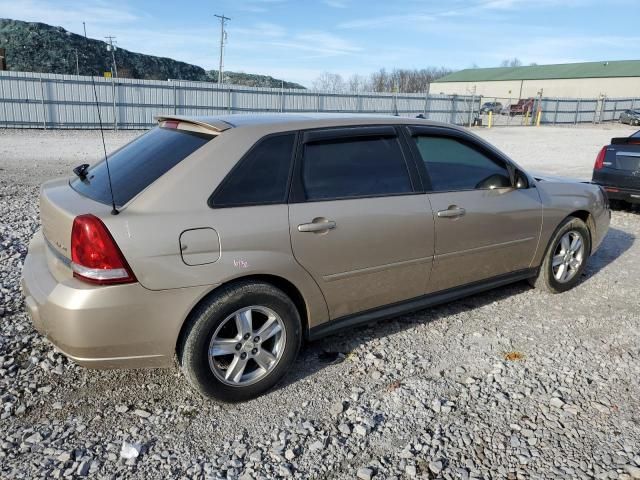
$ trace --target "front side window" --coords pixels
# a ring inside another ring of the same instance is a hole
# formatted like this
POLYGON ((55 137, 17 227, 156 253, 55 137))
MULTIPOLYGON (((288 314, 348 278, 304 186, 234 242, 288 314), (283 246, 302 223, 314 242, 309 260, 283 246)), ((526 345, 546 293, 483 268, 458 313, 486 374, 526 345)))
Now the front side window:
POLYGON ((503 162, 491 158, 465 143, 455 138, 436 136, 415 136, 416 144, 430 178, 433 191, 448 191, 501 188, 511 187, 511 182, 508 170, 503 162))
POLYGON ((286 199, 289 175, 295 138, 295 133, 287 134, 268 137, 258 142, 240 162, 238 166, 228 176, 214 194, 212 202, 213 207, 284 203, 286 199))
POLYGON ((309 143, 305 145, 302 166, 302 179, 306 200, 335 199, 392 195, 412 192, 412 185, 401 148, 396 137, 362 137, 309 143))

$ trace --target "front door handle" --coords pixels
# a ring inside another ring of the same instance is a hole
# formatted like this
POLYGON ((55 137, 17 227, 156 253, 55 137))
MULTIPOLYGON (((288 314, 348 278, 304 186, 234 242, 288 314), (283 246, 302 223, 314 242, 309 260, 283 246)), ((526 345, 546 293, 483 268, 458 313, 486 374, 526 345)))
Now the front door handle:
POLYGON ((297 227, 299 232, 306 232, 319 233, 328 231, 336 228, 336 222, 320 217, 322 218, 316 218, 310 223, 301 224, 297 227))
POLYGON ((437 216, 441 218, 455 218, 460 217, 466 214, 466 210, 464 208, 453 205, 445 210, 441 210, 437 212, 437 216))

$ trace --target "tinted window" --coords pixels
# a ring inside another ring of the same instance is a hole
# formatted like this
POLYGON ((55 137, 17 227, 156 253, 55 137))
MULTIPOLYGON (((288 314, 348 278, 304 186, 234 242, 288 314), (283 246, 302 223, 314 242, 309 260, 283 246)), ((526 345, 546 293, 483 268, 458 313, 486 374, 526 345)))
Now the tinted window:
POLYGON ((360 139, 350 139, 309 144, 305 145, 302 169, 303 184, 307 199, 323 199, 387 195, 411 192, 412 188, 405 162, 397 138, 365 137, 360 139))
MULTIPOLYGON (((116 205, 122 206, 174 166, 211 140, 213 136, 189 131, 156 127, 125 146, 108 157, 114 196, 116 205)), ((76 179, 71 182, 71 186, 80 193, 102 203, 111 204, 111 198, 108 181, 106 165, 103 160, 92 167, 89 171, 85 180, 76 179)))
POLYGON ((508 171, 503 163, 488 157, 479 151, 464 143, 453 138, 430 136, 417 136, 415 140, 430 177, 433 191, 443 191, 498 188, 512 186, 508 171))
POLYGON ((234 169, 217 190, 214 195, 213 206, 234 206, 252 204, 266 204, 281 203, 286 200, 287 188, 295 136, 295 134, 285 134, 266 138, 260 141, 240 162, 238 167, 234 169))

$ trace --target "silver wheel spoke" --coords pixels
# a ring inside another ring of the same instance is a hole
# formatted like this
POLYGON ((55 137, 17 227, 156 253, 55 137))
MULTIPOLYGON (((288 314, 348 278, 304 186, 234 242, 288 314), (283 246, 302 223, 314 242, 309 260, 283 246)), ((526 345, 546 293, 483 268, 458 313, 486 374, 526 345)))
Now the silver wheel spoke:
POLYGON ((553 258, 552 265, 554 267, 556 267, 562 264, 564 260, 564 256, 560 254, 559 255, 555 255, 553 258))
POLYGON ((555 273, 555 275, 554 275, 557 280, 561 281, 563 275, 565 270, 566 270, 566 267, 564 263, 562 263, 558 268, 555 273))
POLYGON ((231 363, 228 368, 225 375, 226 380, 236 383, 239 383, 244 371, 247 364, 247 359, 241 359, 239 355, 236 355, 231 363))
POLYGON ((569 239, 569 235, 567 234, 566 234, 562 237, 561 242, 562 253, 566 253, 570 248, 571 244, 569 239))
POLYGON ((575 235, 575 236, 571 242, 570 248, 572 252, 576 252, 581 248, 582 244, 582 240, 580 236, 581 235, 575 235))
POLYGON ((565 281, 566 281, 568 277, 570 272, 568 266, 564 264, 562 273, 560 276, 560 281, 564 282, 565 281))
POLYGON ((269 317, 265 323, 256 334, 256 336, 260 336, 261 342, 263 342, 280 332, 282 329, 279 323, 277 318, 273 317, 269 317))
POLYGON ((276 361, 276 357, 272 354, 266 350, 261 349, 258 354, 253 358, 259 366, 266 371, 268 371, 276 361))
POLYGON ((223 339, 217 338, 212 341, 209 351, 209 356, 216 356, 234 354, 236 353, 236 346, 238 343, 238 339, 223 339))
POLYGON ((252 309, 247 309, 239 312, 235 314, 235 320, 239 335, 241 337, 248 333, 248 335, 252 333, 252 309))

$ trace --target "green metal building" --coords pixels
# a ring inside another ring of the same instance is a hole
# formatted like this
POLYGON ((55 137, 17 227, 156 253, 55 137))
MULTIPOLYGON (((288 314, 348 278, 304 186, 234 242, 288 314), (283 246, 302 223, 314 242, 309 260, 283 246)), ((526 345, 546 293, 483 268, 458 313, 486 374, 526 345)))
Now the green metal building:
POLYGON ((430 92, 434 94, 442 93, 464 95, 475 94, 487 97, 508 98, 525 98, 538 96, 541 90, 544 97, 593 98, 604 96, 611 98, 631 98, 640 97, 640 60, 627 60, 625 61, 609 61, 512 67, 465 69, 445 76, 431 84, 430 92))

